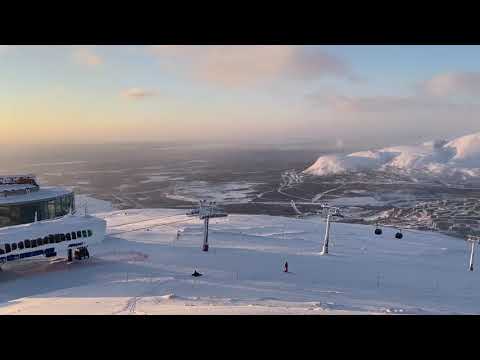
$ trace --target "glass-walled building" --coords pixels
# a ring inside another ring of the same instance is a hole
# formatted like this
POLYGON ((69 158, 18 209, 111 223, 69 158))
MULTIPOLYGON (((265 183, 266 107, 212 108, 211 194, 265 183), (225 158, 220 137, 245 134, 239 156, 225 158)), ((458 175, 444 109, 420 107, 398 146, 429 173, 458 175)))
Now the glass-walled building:
POLYGON ((30 223, 35 221, 35 215, 38 221, 57 218, 65 215, 75 209, 74 192, 61 188, 38 188, 20 194, 2 193, 0 184, 0 227, 30 223))

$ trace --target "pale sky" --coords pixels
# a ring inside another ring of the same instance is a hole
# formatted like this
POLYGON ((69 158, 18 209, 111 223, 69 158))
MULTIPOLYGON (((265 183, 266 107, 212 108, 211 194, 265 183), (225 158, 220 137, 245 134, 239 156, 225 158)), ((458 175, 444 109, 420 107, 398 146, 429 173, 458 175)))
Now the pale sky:
POLYGON ((349 144, 360 145, 416 142, 439 137, 448 138, 480 131, 480 46, 56 46, 0 46, 0 144, 77 143, 99 143, 139 141, 190 141, 278 143, 304 141, 345 145, 349 144))

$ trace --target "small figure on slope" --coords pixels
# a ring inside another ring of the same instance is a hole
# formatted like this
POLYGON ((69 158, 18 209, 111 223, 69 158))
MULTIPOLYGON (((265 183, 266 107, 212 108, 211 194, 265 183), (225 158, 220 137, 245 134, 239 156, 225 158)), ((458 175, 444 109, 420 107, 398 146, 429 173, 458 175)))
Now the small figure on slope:
POLYGON ((198 273, 196 269, 192 275, 194 277, 199 277, 203 275, 199 273, 198 273))
POLYGON ((284 272, 287 273, 288 273, 288 262, 285 262, 284 268, 284 272))

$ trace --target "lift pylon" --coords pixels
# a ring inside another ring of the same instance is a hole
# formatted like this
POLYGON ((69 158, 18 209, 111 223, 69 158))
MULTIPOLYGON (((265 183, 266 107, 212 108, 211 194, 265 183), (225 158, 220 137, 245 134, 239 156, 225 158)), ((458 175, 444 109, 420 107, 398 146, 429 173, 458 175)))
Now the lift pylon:
POLYGON ((474 270, 474 261, 475 245, 479 243, 480 241, 480 236, 473 236, 471 235, 467 237, 467 242, 471 243, 471 249, 469 263, 469 270, 472 271, 474 270))
POLYGON ((328 254, 329 250, 329 240, 331 219, 334 217, 339 217, 343 218, 344 217, 341 213, 339 208, 326 205, 322 205, 322 209, 325 209, 327 212, 326 229, 324 238, 324 242, 322 250, 320 254, 324 255, 328 254))
POLYGON ((203 251, 208 252, 209 248, 208 238, 209 232, 209 218, 227 217, 228 215, 223 209, 217 206, 216 202, 212 201, 208 202, 205 200, 201 200, 198 207, 193 209, 185 214, 188 216, 198 216, 200 220, 204 220, 204 237, 202 249, 203 251))

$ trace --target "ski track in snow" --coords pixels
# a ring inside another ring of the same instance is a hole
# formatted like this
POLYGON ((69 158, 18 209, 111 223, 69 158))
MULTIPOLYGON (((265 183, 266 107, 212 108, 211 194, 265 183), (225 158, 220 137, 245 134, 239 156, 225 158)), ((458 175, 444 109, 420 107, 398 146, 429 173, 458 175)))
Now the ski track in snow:
POLYGON ((340 189, 346 185, 343 184, 339 186, 328 190, 314 196, 311 201, 313 202, 311 203, 315 203, 321 200, 324 196, 328 194, 336 191, 340 189))

